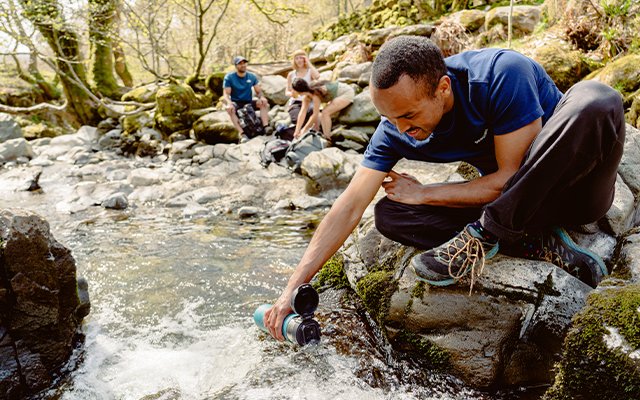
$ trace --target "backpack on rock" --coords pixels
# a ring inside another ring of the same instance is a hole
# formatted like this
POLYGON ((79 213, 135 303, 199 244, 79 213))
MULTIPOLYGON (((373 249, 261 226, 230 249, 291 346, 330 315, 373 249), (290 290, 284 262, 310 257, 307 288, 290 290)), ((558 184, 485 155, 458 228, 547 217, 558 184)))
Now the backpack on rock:
POLYGON ((322 136, 322 134, 316 131, 311 130, 292 142, 284 157, 284 164, 295 172, 300 173, 301 171, 301 164, 305 157, 312 152, 319 151, 329 146, 329 142, 322 136))

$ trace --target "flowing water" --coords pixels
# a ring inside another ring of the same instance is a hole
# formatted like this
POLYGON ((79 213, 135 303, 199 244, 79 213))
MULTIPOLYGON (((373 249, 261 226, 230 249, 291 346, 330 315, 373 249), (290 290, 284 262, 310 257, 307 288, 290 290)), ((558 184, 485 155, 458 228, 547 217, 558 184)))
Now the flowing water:
POLYGON ((53 235, 73 251, 79 275, 88 278, 92 310, 84 322, 85 344, 73 354, 66 376, 57 388, 49 391, 45 397, 65 400, 122 399, 487 399, 496 397, 472 391, 453 379, 423 370, 408 362, 394 359, 359 311, 332 305, 321 309, 324 338, 320 345, 302 348, 272 340, 258 330, 252 322, 252 312, 259 304, 276 299, 303 251, 321 214, 287 212, 260 220, 242 221, 231 215, 194 219, 185 219, 179 211, 154 205, 139 206, 121 212, 96 207, 71 215, 57 212, 55 205, 70 194, 61 172, 42 176, 43 193, 4 192, 0 206, 18 206, 36 211, 49 221, 53 235))

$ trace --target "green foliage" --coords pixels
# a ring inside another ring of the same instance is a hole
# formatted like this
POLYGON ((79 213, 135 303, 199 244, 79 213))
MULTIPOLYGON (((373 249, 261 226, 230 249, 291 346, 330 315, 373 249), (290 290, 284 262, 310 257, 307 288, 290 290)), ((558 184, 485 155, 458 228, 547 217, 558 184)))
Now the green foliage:
POLYGON ((640 399, 640 361, 631 357, 629 353, 640 348, 640 285, 634 284, 619 288, 609 288, 594 293, 589 297, 587 306, 573 320, 574 325, 565 340, 562 360, 558 367, 559 371, 554 385, 545 395, 544 400, 586 398, 615 400, 640 399), (623 342, 616 346, 608 345, 604 338, 612 336, 616 330, 623 342))

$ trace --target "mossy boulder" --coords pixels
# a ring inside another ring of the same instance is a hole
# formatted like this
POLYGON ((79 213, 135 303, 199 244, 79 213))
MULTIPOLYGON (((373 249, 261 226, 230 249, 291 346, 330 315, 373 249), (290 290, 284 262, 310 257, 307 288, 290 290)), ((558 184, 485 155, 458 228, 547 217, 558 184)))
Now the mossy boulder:
POLYGON ((627 122, 637 128, 640 128, 640 89, 633 94, 628 96, 628 100, 627 100, 630 104, 629 108, 625 115, 627 122))
POLYGON ((122 97, 122 101, 132 101, 142 103, 147 103, 154 102, 156 98, 156 95, 160 87, 155 83, 149 84, 137 87, 124 94, 122 97))
MULTIPOLYGON (((122 121, 123 130, 128 133, 134 133, 140 130, 145 127, 153 127, 154 123, 154 120, 150 112, 144 111, 134 115, 128 115, 123 118, 122 121)), ((127 106, 127 108, 136 108, 131 106, 127 106)))
POLYGON ((555 40, 547 43, 543 46, 535 47, 528 55, 541 64, 560 90, 564 92, 587 75, 591 71, 589 65, 585 60, 581 52, 573 49, 570 44, 559 40, 555 40))
POLYGON ((223 83, 224 77, 226 73, 224 72, 215 72, 207 76, 205 83, 208 92, 211 93, 211 99, 214 104, 222 97, 223 93, 223 83))
POLYGON ((227 143, 236 143, 239 138, 238 132, 232 124, 231 119, 226 111, 216 111, 200 117, 193 125, 193 129, 195 137, 198 140, 208 144, 227 143))
POLYGON ((583 307, 590 288, 551 264, 502 256, 486 264, 482 276, 476 281, 474 292, 470 294, 468 282, 445 288, 430 287, 419 281, 409 264, 417 253, 416 249, 403 246, 384 237, 375 229, 371 219, 365 221, 344 246, 344 267, 351 286, 362 300, 366 308, 394 349, 427 366, 445 370, 457 376, 470 385, 485 389, 498 386, 515 386, 550 382, 553 378, 552 368, 573 315, 583 307))
MULTIPOLYGON (((540 22, 542 15, 542 9, 537 6, 514 6, 512 18, 513 31, 516 36, 526 34, 532 33, 537 24, 540 22)), ((500 24, 504 26, 508 26, 508 18, 510 11, 510 7, 497 7, 487 12, 485 20, 485 29, 489 30, 495 25, 500 24)))
POLYGON ((594 72, 586 77, 586 79, 592 79, 606 84, 616 89, 624 94, 629 94, 640 88, 640 59, 640 54, 631 54, 620 58, 608 64, 600 70, 594 72))
POLYGON ((464 10, 454 13, 447 17, 448 20, 452 20, 463 26, 468 32, 474 32, 481 28, 485 24, 486 12, 479 10, 464 10))
POLYGON ((190 117, 190 112, 192 108, 198 104, 198 100, 192 88, 185 84, 172 83, 159 89, 156 95, 157 108, 155 116, 155 122, 156 128, 166 135, 170 135, 173 132, 189 128, 193 122, 190 117))
POLYGON ((59 136, 65 134, 65 131, 61 128, 57 126, 53 126, 49 124, 44 122, 40 122, 40 123, 28 125, 22 128, 22 132, 24 136, 27 140, 31 140, 46 137, 51 138, 59 136))
POLYGON ((574 318, 573 325, 565 340, 562 359, 558 366, 558 373, 554 384, 544 396, 544 400, 577 399, 595 399, 624 400, 640 398, 640 283, 621 287, 610 287, 594 293, 588 298, 588 305, 574 318))

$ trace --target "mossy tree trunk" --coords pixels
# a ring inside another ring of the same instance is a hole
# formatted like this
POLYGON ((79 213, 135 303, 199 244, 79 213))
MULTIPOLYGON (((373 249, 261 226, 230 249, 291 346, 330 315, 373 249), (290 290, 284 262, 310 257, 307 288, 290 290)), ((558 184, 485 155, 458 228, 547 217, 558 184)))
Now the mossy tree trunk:
POLYGON ((97 105, 91 98, 85 89, 87 87, 86 72, 81 55, 80 46, 77 35, 67 25, 62 17, 60 7, 56 0, 20 0, 25 16, 36 26, 51 48, 56 56, 56 66, 59 73, 65 96, 68 101, 68 109, 77 117, 79 124, 96 124, 100 119, 97 105))
POLYGON ((115 70, 125 86, 129 88, 132 88, 134 84, 133 82, 133 78, 128 68, 125 57, 125 54, 121 46, 119 44, 114 46, 113 51, 115 66, 115 70))
POLYGON ((114 25, 118 0, 89 0, 90 17, 89 30, 89 34, 93 50, 93 80, 97 91, 104 96, 119 100, 122 93, 121 89, 116 80, 114 65, 114 54, 112 48, 112 38, 114 33, 113 29, 114 25))

